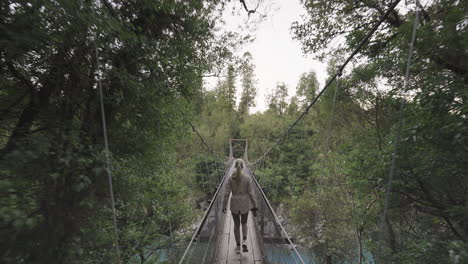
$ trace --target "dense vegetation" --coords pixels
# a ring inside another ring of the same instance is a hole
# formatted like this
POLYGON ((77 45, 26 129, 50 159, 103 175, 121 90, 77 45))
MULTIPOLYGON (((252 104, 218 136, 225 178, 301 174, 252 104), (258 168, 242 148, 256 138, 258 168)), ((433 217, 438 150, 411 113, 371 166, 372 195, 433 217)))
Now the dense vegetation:
MULTIPOLYGON (((105 1, 7 1, 0 3, 1 36, 0 45, 0 149, 0 258, 2 263, 108 263, 114 258, 112 216, 103 147, 102 125, 99 106, 98 79, 103 82, 122 263, 154 263, 163 249, 170 247, 171 235, 177 247, 182 249, 200 212, 195 205, 214 189, 223 165, 201 145, 186 121, 192 121, 218 154, 227 154, 229 137, 249 139, 249 159, 254 161, 271 146, 316 95, 320 88, 314 72, 306 72, 300 78, 295 95, 288 95, 286 86, 280 81, 272 88, 265 112, 251 113, 257 92, 255 72, 251 53, 233 59, 233 49, 248 37, 220 31, 220 16, 228 1, 105 1), (203 85, 203 76, 224 68, 215 90, 207 90, 203 85)), ((421 13, 408 90, 402 89, 414 12, 400 8, 391 14, 351 66, 330 88, 280 146, 261 162, 256 171, 262 185, 299 244, 314 254, 319 262, 333 261, 370 262, 371 255, 380 263, 462 263, 468 260, 468 123, 467 119, 468 77, 467 5, 460 1, 438 0, 426 4, 421 13), (388 214, 382 226, 384 200, 401 101, 405 100, 404 119, 388 214)), ((343 60, 386 9, 390 1, 303 1, 308 16, 292 25, 293 34, 302 44, 304 52, 316 54, 328 63, 328 74, 332 75, 343 60), (332 49, 329 45, 339 37, 343 44, 332 49)))
MULTIPOLYGON (((257 174, 270 199, 274 201, 280 213, 289 215, 290 228, 294 230, 297 238, 318 257, 319 261, 338 260, 361 263, 371 261, 371 253, 379 263, 462 263, 468 260, 468 218, 467 131, 468 127, 466 101, 468 97, 466 5, 459 1, 434 1, 423 8, 419 22, 414 55, 407 91, 402 91, 405 67, 415 12, 394 11, 374 36, 354 64, 324 95, 286 139, 263 163, 257 174), (403 127, 398 149, 397 165, 387 217, 382 225, 384 201, 402 97, 405 102, 403 127)), ((227 139, 233 136, 250 140, 249 158, 253 161, 272 145, 315 96, 319 88, 314 71, 301 75, 295 96, 288 97, 285 85, 280 82, 271 90, 267 111, 246 116, 239 109, 235 120, 229 110, 222 117, 217 104, 207 104, 199 122, 207 127, 205 133, 218 148, 224 146, 227 139)), ((305 52, 314 52, 329 62, 328 73, 332 75, 348 53, 353 50, 364 35, 387 8, 389 1, 302 1, 308 12, 307 19, 293 24, 292 29, 296 38, 301 41, 305 52), (336 36, 344 36, 342 45, 332 50, 328 46, 336 36), (365 15, 367 23, 362 22, 365 15)), ((217 92, 207 92, 205 98, 218 98, 217 103, 222 102, 224 86, 232 82, 229 71, 225 81, 220 83, 217 92)))
POLYGON ((105 263, 114 262, 112 215, 103 151, 103 134, 97 84, 97 79, 101 78, 105 99, 104 103, 113 169, 121 256, 122 263, 127 263, 136 255, 142 263, 159 248, 167 248, 170 228, 181 232, 194 221, 193 195, 201 195, 187 190, 194 177, 195 161, 189 159, 191 153, 200 152, 190 141, 191 132, 186 120, 190 120, 193 106, 190 101, 200 95, 203 75, 215 70, 225 58, 231 57, 231 48, 244 40, 219 30, 220 15, 225 6, 224 1, 67 1, 20 1, 8 0, 0 3, 1 34, 0 49, 0 99, 1 105, 0 160, 0 233, 1 263, 105 263), (97 59, 102 67, 97 69, 97 59))

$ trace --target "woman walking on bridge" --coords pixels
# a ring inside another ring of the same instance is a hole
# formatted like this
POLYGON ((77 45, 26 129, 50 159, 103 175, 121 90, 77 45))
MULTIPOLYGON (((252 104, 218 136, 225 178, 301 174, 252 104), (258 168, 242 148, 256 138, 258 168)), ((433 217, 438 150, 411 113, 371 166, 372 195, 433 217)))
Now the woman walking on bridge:
POLYGON ((243 172, 244 166, 244 162, 240 159, 236 159, 234 163, 236 170, 229 179, 226 186, 226 189, 223 201, 223 213, 226 213, 226 208, 231 191, 232 193, 230 208, 234 223, 234 232, 236 243, 236 252, 240 254, 240 225, 242 222, 242 229, 243 239, 242 248, 244 252, 248 252, 246 241, 247 235, 247 224, 248 214, 251 207, 250 206, 249 199, 252 204, 252 211, 254 216, 256 216, 257 206, 257 201, 254 194, 251 179, 243 172))

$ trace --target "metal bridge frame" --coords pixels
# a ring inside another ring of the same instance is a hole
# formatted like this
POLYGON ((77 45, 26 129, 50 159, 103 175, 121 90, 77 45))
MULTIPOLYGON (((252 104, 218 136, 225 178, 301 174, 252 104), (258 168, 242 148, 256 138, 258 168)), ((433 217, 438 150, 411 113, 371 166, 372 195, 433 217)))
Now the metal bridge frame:
POLYGON ((245 146, 243 158, 246 163, 249 164, 248 159, 248 140, 246 139, 235 139, 231 138, 230 141, 230 145, 229 160, 230 160, 234 159, 233 152, 233 143, 238 142, 245 142, 245 146))

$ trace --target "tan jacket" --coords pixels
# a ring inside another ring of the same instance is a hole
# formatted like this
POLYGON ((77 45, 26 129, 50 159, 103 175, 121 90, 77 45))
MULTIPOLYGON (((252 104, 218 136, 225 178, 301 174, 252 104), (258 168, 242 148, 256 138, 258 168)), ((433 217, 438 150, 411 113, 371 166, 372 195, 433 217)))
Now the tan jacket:
POLYGON ((231 202, 230 207, 231 212, 235 213, 239 213, 246 214, 250 209, 250 201, 252 204, 252 208, 257 208, 257 202, 253 188, 251 178, 247 176, 244 172, 241 172, 239 176, 235 170, 234 172, 228 180, 225 191, 223 202, 223 208, 226 208, 230 193, 232 192, 231 202))

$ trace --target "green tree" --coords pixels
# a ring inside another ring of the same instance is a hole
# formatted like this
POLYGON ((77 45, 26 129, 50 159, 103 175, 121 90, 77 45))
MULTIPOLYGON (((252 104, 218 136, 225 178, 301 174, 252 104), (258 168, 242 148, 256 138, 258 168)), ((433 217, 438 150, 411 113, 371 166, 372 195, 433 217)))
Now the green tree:
POLYGON ((255 86, 256 82, 255 75, 255 68, 252 62, 252 55, 247 51, 243 56, 243 63, 241 66, 241 81, 242 93, 238 108, 240 116, 249 115, 249 108, 255 106, 255 99, 257 92, 257 90, 255 86))
MULTIPOLYGON (((457 147, 464 144, 462 124, 466 124, 465 111, 460 102, 466 102, 467 58, 465 37, 467 29, 462 14, 467 12, 466 6, 457 1, 432 1, 422 8, 418 27, 414 58, 412 63, 408 91, 401 91, 414 12, 404 12, 399 8, 393 11, 361 53, 364 63, 359 63, 349 74, 340 79, 337 109, 342 115, 346 113, 347 121, 334 121, 333 129, 345 136, 335 137, 331 147, 336 150, 347 145, 353 149, 342 149, 340 156, 346 161, 337 168, 345 170, 345 181, 351 197, 353 218, 368 221, 364 238, 367 248, 375 253, 377 236, 371 232, 379 232, 379 208, 383 208, 383 198, 388 177, 390 155, 398 118, 399 103, 402 93, 406 93, 405 97, 404 123, 398 159, 398 172, 395 179, 388 218, 386 220, 384 250, 381 262, 427 263, 448 263, 450 258, 447 254, 458 243, 466 243, 466 217, 461 217, 466 200, 458 186, 466 186, 466 174, 460 172, 467 169, 460 161, 467 159, 465 152, 457 147), (371 209, 361 216, 359 204, 367 205, 367 201, 376 201, 371 209), (339 100, 341 96, 347 98, 345 102, 339 100), (412 228, 408 228, 403 222, 411 224, 412 228), (449 155, 446 147, 452 150, 449 155), (380 89, 385 85, 387 89, 380 89)), ((294 23, 292 27, 296 38, 301 40, 305 52, 320 52, 322 58, 331 53, 349 52, 355 48, 364 35, 388 7, 389 1, 302 1, 308 13, 306 21, 294 23), (325 49, 332 40, 344 36, 344 43, 335 49, 325 49)), ((463 248, 458 248, 455 254, 463 255, 463 248)))
POLYGON ((267 97, 268 104, 269 110, 271 110, 276 113, 280 116, 285 113, 286 110, 288 105, 287 98, 288 94, 287 87, 284 83, 280 82, 278 82, 275 88, 267 97))
POLYGON ((183 229, 192 220, 193 212, 189 206, 192 196, 185 195, 187 178, 191 173, 180 168, 174 161, 187 159, 174 143, 186 137, 190 131, 185 122, 191 115, 191 100, 201 93, 202 76, 230 54, 227 50, 236 39, 232 34, 216 32, 216 24, 220 21, 218 14, 225 6, 223 1, 185 1, 181 3, 173 1, 11 1, 0 3, 2 38, 0 42, 0 103, 1 107, 0 154, 0 235, 4 238, 0 244, 2 263, 103 263, 115 258, 112 246, 112 220, 104 158, 98 87, 98 78, 102 84, 110 147, 114 176, 118 231, 123 263, 150 247, 168 247, 169 221, 174 229, 183 229))
POLYGON ((226 106, 230 111, 234 111, 236 108, 235 109, 236 101, 236 70, 234 66, 235 65, 229 64, 226 71, 226 78, 220 82, 218 84, 217 91, 218 89, 218 94, 219 98, 223 100, 226 106))
POLYGON ((319 84, 315 72, 312 71, 308 73, 304 73, 301 75, 297 85, 296 92, 297 95, 302 106, 303 107, 304 107, 314 99, 319 88, 319 84))

